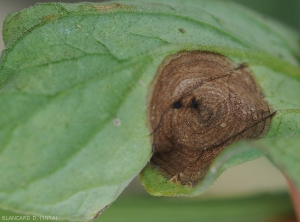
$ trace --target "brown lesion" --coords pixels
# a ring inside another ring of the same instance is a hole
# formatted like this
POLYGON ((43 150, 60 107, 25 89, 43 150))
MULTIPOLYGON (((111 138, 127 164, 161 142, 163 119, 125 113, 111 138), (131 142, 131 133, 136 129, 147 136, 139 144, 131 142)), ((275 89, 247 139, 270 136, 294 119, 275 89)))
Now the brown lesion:
POLYGON ((173 182, 193 186, 203 179, 211 163, 224 148, 235 141, 245 139, 256 139, 262 137, 268 129, 271 113, 269 106, 263 99, 261 91, 245 65, 236 65, 223 56, 214 53, 194 51, 195 52, 183 52, 166 59, 161 66, 152 87, 149 109, 149 119, 152 132, 152 139, 154 154, 151 160, 150 164, 162 172, 165 177, 173 182))

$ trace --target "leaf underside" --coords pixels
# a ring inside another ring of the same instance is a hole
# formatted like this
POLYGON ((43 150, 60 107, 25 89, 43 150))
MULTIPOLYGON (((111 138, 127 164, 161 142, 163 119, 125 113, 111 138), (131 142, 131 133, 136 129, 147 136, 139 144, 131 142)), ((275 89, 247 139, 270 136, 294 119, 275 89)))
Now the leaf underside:
POLYGON ((256 14, 231 3, 203 0, 197 2, 176 0, 147 3, 140 1, 127 1, 116 3, 40 4, 9 16, 4 23, 3 34, 6 47, 2 54, 0 64, 0 208, 40 215, 57 215, 60 219, 77 220, 91 220, 100 211, 112 203, 133 178, 140 172, 150 159, 152 150, 146 116, 148 88, 160 64, 166 56, 185 50, 213 51, 226 56, 235 62, 248 64, 265 95, 267 101, 276 113, 267 136, 258 141, 236 143, 227 149, 216 159, 204 181, 193 189, 168 182, 158 173, 147 166, 142 173, 142 182, 150 193, 157 195, 197 195, 205 191, 225 169, 265 154, 300 187, 299 170, 300 111, 300 103, 296 95, 300 95, 300 71, 296 55, 299 55, 299 37, 291 31, 271 21, 266 21, 256 14))

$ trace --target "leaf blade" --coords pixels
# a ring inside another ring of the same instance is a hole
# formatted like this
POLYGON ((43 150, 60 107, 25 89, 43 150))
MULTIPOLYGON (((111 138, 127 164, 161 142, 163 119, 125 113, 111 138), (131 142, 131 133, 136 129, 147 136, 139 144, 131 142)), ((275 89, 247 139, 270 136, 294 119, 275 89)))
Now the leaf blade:
MULTIPOLYGON (((189 11, 194 3, 183 5, 181 1, 157 5, 123 1, 119 3, 95 4, 86 3, 70 5, 66 4, 53 4, 39 5, 9 17, 4 28, 4 33, 7 49, 3 52, 0 64, 0 109, 4 114, 0 120, 0 130, 1 146, 0 163, 4 180, 0 181, 0 205, 4 208, 12 208, 37 214, 46 214, 55 210, 61 218, 90 220, 98 211, 111 203, 148 161, 151 155, 151 147, 146 116, 148 88, 158 67, 165 57, 183 50, 194 50, 211 51, 223 54, 236 62, 249 62, 250 68, 261 67, 268 67, 272 76, 276 72, 289 79, 285 85, 290 86, 293 78, 300 79, 299 65, 295 61, 292 47, 299 38, 288 30, 288 38, 276 35, 274 41, 279 42, 279 46, 270 49, 263 41, 257 46, 253 45, 250 38, 243 39, 239 30, 233 30, 225 25, 218 24, 219 14, 211 12, 202 17, 194 11, 189 11), (118 178, 113 178, 109 168, 115 170, 118 178), (114 123, 114 119, 121 120, 121 127, 114 123), (108 186, 102 183, 103 177, 107 179, 108 186), (279 51, 283 51, 283 59, 278 55, 279 51), (96 156, 102 154, 98 164, 96 156), (52 207, 48 204, 61 202, 52 207), (184 25, 185 33, 179 31, 184 25), (101 174, 96 169, 105 169, 101 174), (98 195, 103 200, 96 200, 98 195), (33 11, 40 16, 35 17, 33 11), (148 21, 156 21, 153 25, 148 21)), ((218 172, 208 177, 207 181, 197 192, 188 191, 194 195, 203 192, 212 182, 221 171, 228 167, 261 155, 260 150, 250 151, 248 143, 244 152, 251 152, 239 162, 239 156, 230 161, 225 154, 216 161, 229 161, 218 172)), ((275 99, 275 104, 284 109, 287 103, 290 109, 299 109, 299 104, 292 98, 288 98, 283 105, 275 99)), ((219 3, 212 3, 203 0, 203 11, 224 6, 219 3)), ((263 85, 263 89, 269 95, 273 94, 272 87, 263 85)), ((264 71, 255 71, 260 84, 264 82, 259 77, 264 71)), ((293 89, 289 87, 287 95, 293 93, 293 89)), ((246 33, 250 33, 245 27, 239 26, 246 33)), ((257 28, 260 34, 266 31, 257 28)), ((278 84, 280 78, 274 78, 278 84)))

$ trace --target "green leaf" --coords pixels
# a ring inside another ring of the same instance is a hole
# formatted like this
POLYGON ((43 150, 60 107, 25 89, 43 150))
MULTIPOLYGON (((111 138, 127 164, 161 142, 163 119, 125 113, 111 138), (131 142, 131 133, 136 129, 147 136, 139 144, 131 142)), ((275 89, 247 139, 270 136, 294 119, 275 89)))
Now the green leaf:
POLYGON ((282 170, 285 174, 287 176, 293 181, 298 188, 300 187, 300 181, 299 177, 300 169, 299 163, 300 159, 299 149, 300 139, 300 135, 287 136, 280 138, 271 139, 267 139, 253 142, 253 145, 266 151, 267 154, 270 160, 278 166, 278 168, 282 170))
MULTIPOLYGON (((148 132, 144 125, 146 108, 144 101, 148 90, 138 83, 146 68, 139 57, 126 61, 119 61, 94 34, 102 30, 100 26, 96 29, 89 16, 77 17, 82 7, 91 9, 96 15, 94 20, 100 22, 97 9, 92 4, 78 5, 58 5, 46 4, 31 8, 16 15, 20 22, 30 20, 26 16, 33 16, 29 11, 42 9, 54 14, 58 8, 62 10, 74 10, 74 17, 65 14, 64 18, 38 25, 20 34, 21 38, 8 44, 1 63, 1 80, 5 82, 2 86, 0 97, 1 154, 0 159, 1 170, 0 195, 1 207, 27 213, 43 215, 56 214, 60 219, 81 220, 90 220, 102 209, 111 203, 146 164, 151 154, 148 132)), ((114 22, 114 18, 109 18, 103 17, 103 21, 114 22)))
MULTIPOLYGON (((148 88, 161 62, 168 56, 184 50, 199 50, 216 52, 226 56, 237 63, 247 63, 262 88, 267 100, 274 110, 282 111, 293 110, 297 113, 300 105, 298 98, 294 96, 300 94, 299 44, 299 37, 288 29, 271 21, 266 21, 256 14, 231 3, 205 0, 197 1, 168 1, 123 1, 119 3, 40 4, 9 16, 4 23, 3 34, 6 46, 0 61, 0 207, 24 213, 42 215, 57 215, 60 219, 77 220, 90 220, 112 203, 133 178, 140 172, 149 160, 152 152, 146 115, 148 88)), ((164 184, 162 176, 148 167, 143 171, 142 178, 148 190, 155 189, 160 195, 165 193, 196 195, 202 192, 227 168, 262 155, 264 150, 277 165, 278 157, 267 149, 254 149, 254 143, 238 143, 244 146, 234 145, 223 152, 216 160, 202 184, 194 189, 183 187, 169 187, 164 184)), ((285 113, 280 120, 275 116, 266 140, 292 134, 299 134, 299 127, 292 124, 299 121, 299 115, 285 113)), ((296 180, 292 171, 289 175, 296 180)))
MULTIPOLYGON (((95 222, 113 222, 117 221, 128 222, 140 222, 138 221, 150 222, 154 221, 159 222, 190 221, 195 221, 216 222, 220 221, 225 222, 250 222, 254 221, 258 222, 273 221, 272 219, 283 219, 293 218, 293 207, 289 197, 288 193, 268 193, 252 196, 247 196, 235 198, 212 198, 158 198, 146 196, 132 195, 128 196, 126 195, 120 196, 109 210, 100 216, 95 222)), ((14 216, 25 216, 21 214, 16 214, 12 212, 0 210, 0 215, 5 218, 8 218, 14 216)), ((28 222, 34 222, 32 215, 29 219, 28 222)), ((52 220, 44 220, 48 221, 52 220)))

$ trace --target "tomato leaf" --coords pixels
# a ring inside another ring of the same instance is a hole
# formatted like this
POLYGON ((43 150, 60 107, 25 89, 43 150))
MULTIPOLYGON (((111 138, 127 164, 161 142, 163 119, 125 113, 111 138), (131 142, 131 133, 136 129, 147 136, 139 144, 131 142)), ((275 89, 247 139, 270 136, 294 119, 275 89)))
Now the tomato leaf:
POLYGON ((299 55, 299 36, 286 28, 271 21, 267 21, 256 14, 234 4, 220 1, 168 1, 121 1, 117 3, 91 3, 69 4, 56 3, 40 4, 8 16, 4 24, 3 34, 6 47, 0 61, 0 208, 36 215, 58 215, 59 219, 78 220, 91 220, 109 206, 129 183, 143 168, 151 157, 152 149, 146 114, 148 89, 159 66, 165 57, 183 50, 197 50, 217 52, 238 63, 247 63, 264 93, 271 107, 278 113, 272 122, 270 131, 265 139, 255 142, 240 142, 225 150, 215 161, 208 175, 201 184, 193 189, 171 185, 164 181, 162 176, 148 167, 142 172, 142 180, 149 192, 158 195, 195 195, 204 191, 226 168, 255 158, 266 153, 275 164, 280 166, 300 187, 297 176, 297 161, 288 162, 296 152, 299 132, 299 99, 293 95, 299 95, 300 85, 300 73, 297 55, 299 55), (280 154, 283 150, 287 155, 279 161, 280 154), (275 142, 277 151, 272 149, 275 142), (286 136, 296 141, 292 143, 286 136), (297 114, 289 114, 291 110, 297 114))

